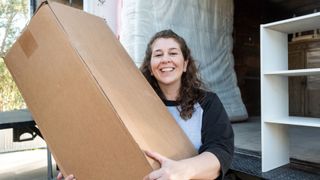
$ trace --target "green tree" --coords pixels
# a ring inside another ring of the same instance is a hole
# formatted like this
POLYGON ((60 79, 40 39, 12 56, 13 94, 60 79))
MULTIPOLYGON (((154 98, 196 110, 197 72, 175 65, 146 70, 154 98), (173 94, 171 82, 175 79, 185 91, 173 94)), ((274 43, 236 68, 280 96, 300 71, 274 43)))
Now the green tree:
POLYGON ((0 0, 0 111, 4 111, 23 108, 26 106, 23 99, 4 63, 3 57, 12 44, 16 39, 20 33, 22 28, 26 22, 28 18, 28 8, 29 0, 0 0))

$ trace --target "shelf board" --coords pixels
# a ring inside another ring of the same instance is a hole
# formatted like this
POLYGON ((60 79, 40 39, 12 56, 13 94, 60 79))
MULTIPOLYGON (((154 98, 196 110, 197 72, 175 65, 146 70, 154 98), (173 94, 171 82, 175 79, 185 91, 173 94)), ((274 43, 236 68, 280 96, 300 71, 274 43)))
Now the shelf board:
POLYGON ((301 117, 295 116, 287 116, 289 117, 285 117, 279 118, 266 120, 265 123, 283 124, 292 125, 304 126, 315 127, 320 127, 320 118, 301 117))
POLYGON ((301 16, 285 20, 279 21, 272 23, 261 25, 261 27, 270 29, 290 34, 296 32, 301 32, 310 30, 319 29, 320 27, 320 12, 316 12, 318 13, 314 13, 307 15, 301 16))
POLYGON ((307 69, 301 69, 291 70, 275 71, 264 73, 264 75, 272 75, 289 76, 303 76, 316 75, 320 75, 320 68, 311 68, 307 69))

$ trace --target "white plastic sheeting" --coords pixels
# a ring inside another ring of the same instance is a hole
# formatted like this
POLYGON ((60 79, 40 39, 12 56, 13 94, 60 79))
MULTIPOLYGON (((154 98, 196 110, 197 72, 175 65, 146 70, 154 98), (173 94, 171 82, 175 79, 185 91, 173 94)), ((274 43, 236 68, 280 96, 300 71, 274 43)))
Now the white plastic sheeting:
POLYGON ((117 35, 118 31, 118 23, 117 25, 118 19, 118 4, 119 0, 107 0, 109 1, 103 0, 84 0, 83 3, 83 10, 89 13, 93 14, 102 18, 105 19, 105 20, 112 31, 117 35))
POLYGON ((146 0, 122 0, 121 18, 120 41, 139 67, 142 62, 147 44, 151 36, 155 33, 164 29, 171 29, 181 36, 185 38, 192 52, 193 56, 197 61, 202 79, 206 84, 209 89, 217 93, 221 100, 231 120, 236 121, 245 119, 248 117, 246 109, 242 101, 234 70, 234 59, 232 53, 233 39, 232 41, 233 21, 233 0, 146 0))

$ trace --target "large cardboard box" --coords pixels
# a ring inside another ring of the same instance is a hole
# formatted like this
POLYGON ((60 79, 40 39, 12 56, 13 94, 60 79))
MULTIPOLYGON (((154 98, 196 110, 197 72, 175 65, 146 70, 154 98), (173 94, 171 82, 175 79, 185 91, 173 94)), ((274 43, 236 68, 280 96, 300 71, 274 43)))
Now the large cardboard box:
POLYGON ((135 65, 119 42, 102 19, 73 8, 56 3, 49 3, 41 6, 26 28, 21 36, 6 55, 5 62, 13 76, 49 147, 60 168, 64 174, 74 173, 78 180, 127 179, 141 179, 154 168, 159 166, 156 162, 145 156, 143 150, 152 150, 173 159, 187 158, 196 154, 194 148, 161 101, 135 65))

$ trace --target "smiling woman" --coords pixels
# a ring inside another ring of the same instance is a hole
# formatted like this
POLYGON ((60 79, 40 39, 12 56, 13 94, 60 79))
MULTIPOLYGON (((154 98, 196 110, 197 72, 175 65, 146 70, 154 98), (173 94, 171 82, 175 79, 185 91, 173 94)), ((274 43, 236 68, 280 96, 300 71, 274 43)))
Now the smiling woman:
POLYGON ((204 86, 199 77, 195 63, 190 51, 184 39, 171 30, 164 30, 157 33, 153 36, 148 44, 143 63, 140 69, 153 88, 155 90, 177 122, 199 153, 197 156, 191 158, 178 161, 174 161, 165 157, 155 152, 145 152, 148 156, 156 160, 161 164, 161 168, 146 175, 145 180, 162 179, 222 179, 230 166, 232 159, 234 146, 233 137, 233 131, 226 113, 217 95, 215 93, 204 91, 204 86))

